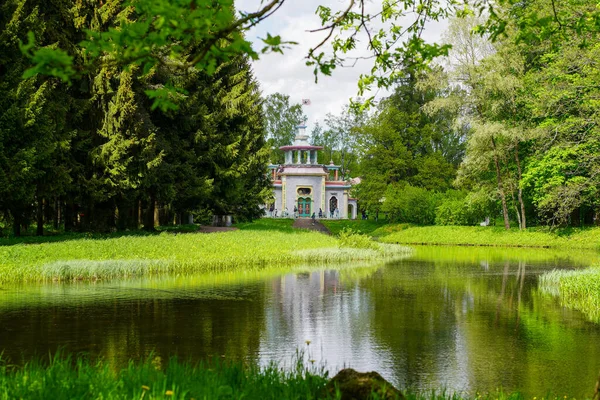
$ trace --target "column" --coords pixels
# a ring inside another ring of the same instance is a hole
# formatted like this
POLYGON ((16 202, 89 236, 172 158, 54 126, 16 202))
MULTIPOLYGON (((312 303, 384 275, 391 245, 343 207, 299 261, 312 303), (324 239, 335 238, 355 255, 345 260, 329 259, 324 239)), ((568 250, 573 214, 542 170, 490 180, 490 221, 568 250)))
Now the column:
POLYGON ((347 219, 348 217, 348 192, 345 190, 342 197, 342 207, 344 208, 337 207, 340 208, 340 218, 347 219))
POLYGON ((335 181, 338 181, 338 171, 340 170, 336 169, 335 170, 335 181))
POLYGON ((297 150, 297 164, 301 164, 301 150, 297 150))

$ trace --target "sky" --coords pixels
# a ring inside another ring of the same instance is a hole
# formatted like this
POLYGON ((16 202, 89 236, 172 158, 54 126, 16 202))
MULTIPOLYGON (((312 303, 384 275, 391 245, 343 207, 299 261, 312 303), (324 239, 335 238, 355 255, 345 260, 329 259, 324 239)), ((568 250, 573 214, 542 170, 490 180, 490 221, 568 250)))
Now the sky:
MULTIPOLYGON (((315 12, 319 5, 326 5, 337 11, 348 6, 348 0, 286 0, 282 7, 274 14, 247 33, 247 38, 256 43, 255 50, 261 49, 258 38, 265 37, 267 32, 273 35, 280 35, 285 40, 295 41, 299 43, 281 54, 265 54, 258 60, 253 62, 253 69, 264 96, 277 92, 289 95, 292 103, 300 103, 302 99, 311 99, 311 106, 304 106, 309 132, 318 120, 322 125, 327 113, 339 114, 343 107, 350 99, 358 96, 358 88, 357 84, 360 74, 369 72, 372 66, 370 60, 360 60, 353 68, 336 68, 330 76, 319 75, 318 83, 316 83, 312 67, 305 66, 307 51, 323 39, 324 33, 310 33, 306 31, 321 27, 320 20, 315 12)), ((428 25, 423 37, 428 41, 439 41, 447 23, 443 22, 428 25)), ((236 8, 241 11, 253 12, 260 8, 261 0, 236 0, 236 8)), ((364 41, 362 48, 352 55, 359 56, 368 55, 364 41)), ((373 10, 381 7, 381 1, 372 0, 369 5, 373 10)), ((377 95, 376 99, 386 95, 386 90, 364 96, 377 95)))

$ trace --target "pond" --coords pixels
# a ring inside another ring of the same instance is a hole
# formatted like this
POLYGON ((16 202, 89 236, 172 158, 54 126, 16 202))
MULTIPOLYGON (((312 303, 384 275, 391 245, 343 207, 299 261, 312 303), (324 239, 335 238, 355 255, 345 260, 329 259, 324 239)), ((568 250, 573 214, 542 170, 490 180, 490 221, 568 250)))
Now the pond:
POLYGON ((557 299, 541 292, 537 285, 538 275, 556 268, 582 268, 598 261, 598 253, 508 249, 434 247, 419 247, 411 257, 387 264, 337 269, 302 268, 294 273, 280 275, 276 272, 226 274, 192 277, 170 277, 112 282, 10 286, 0 287, 0 350, 16 364, 36 355, 46 355, 60 348, 102 357, 118 365, 153 354, 166 358, 173 355, 192 360, 220 357, 264 364, 271 361, 290 362, 297 349, 304 351, 307 360, 323 363, 333 372, 344 366, 377 371, 397 386, 420 390, 445 388, 451 391, 494 391, 500 387, 507 391, 517 390, 529 397, 549 394, 591 397, 600 365, 600 325, 587 320, 583 314, 562 307, 557 299))

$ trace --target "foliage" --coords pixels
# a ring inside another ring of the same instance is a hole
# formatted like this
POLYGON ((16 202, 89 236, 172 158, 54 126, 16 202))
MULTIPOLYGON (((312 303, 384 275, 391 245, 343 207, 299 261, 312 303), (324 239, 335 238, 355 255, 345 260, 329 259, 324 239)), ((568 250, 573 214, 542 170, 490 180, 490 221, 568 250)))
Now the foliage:
POLYGON ((489 215, 489 208, 479 202, 477 197, 463 192, 449 190, 445 194, 439 205, 436 209, 435 224, 438 225, 477 225, 489 215))
POLYGON ((347 247, 378 250, 380 246, 376 243, 368 236, 355 231, 350 228, 341 230, 338 234, 339 242, 339 247, 347 247))
POLYGON ((422 225, 430 225, 434 224, 436 215, 436 209, 442 197, 438 193, 422 188, 412 186, 408 184, 404 185, 396 185, 389 186, 385 194, 385 200, 383 204, 382 211, 387 213, 388 221, 393 222, 404 222, 422 225))
MULTIPOLYGON (((463 17, 478 13, 487 17, 477 28, 495 40, 509 33, 512 20, 520 28, 515 41, 522 42, 559 44, 566 34, 582 37, 582 45, 597 33, 600 14, 594 7, 581 7, 581 2, 571 1, 561 7, 541 6, 535 2, 525 7, 514 0, 503 0, 496 3, 480 0, 466 2, 437 0, 426 2, 422 0, 385 1, 375 8, 364 0, 349 0, 337 10, 325 5, 318 5, 316 12, 322 24, 309 32, 325 34, 318 44, 308 50, 306 65, 314 67, 315 79, 321 74, 330 75, 336 67, 353 65, 364 58, 372 60, 371 72, 361 76, 358 87, 361 94, 373 88, 390 87, 404 74, 402 67, 407 59, 415 60, 420 67, 427 65, 435 57, 447 54, 452 44, 427 43, 422 35, 428 22, 442 20, 454 15, 463 17), (354 50, 363 42, 370 55, 355 57, 354 50)), ((256 59, 261 53, 280 52, 295 43, 269 32, 260 41, 257 50, 243 34, 277 11, 285 0, 273 0, 261 3, 256 12, 236 11, 231 0, 219 0, 204 8, 195 0, 177 2, 142 0, 134 3, 116 18, 116 26, 104 30, 96 26, 87 31, 83 46, 86 50, 84 69, 72 68, 73 55, 61 48, 38 48, 33 38, 22 49, 36 63, 27 74, 46 73, 68 79, 81 70, 85 71, 101 64, 116 64, 126 67, 139 66, 146 73, 159 65, 174 65, 183 72, 193 68, 212 74, 219 64, 240 55, 256 59), (191 53, 187 54, 186 49, 192 43, 201 44, 191 53)), ((177 90, 169 85, 151 92, 159 95, 155 104, 166 110, 173 105, 170 100, 177 90)), ((114 0, 107 3, 101 11, 103 16, 110 15, 118 2, 114 0)), ((80 24, 86 19, 82 14, 76 13, 76 21, 80 24)))
MULTIPOLYGON (((172 2, 142 0, 134 3, 115 19, 116 25, 107 29, 89 29, 81 46, 86 49, 84 71, 109 64, 127 67, 139 66, 144 73, 163 65, 175 66, 181 71, 196 69, 211 74, 217 70, 219 64, 241 55, 255 59, 262 53, 283 51, 288 45, 297 43, 269 33, 261 39, 262 47, 259 51, 244 37, 245 32, 275 12, 282 4, 284 0, 274 0, 262 3, 257 12, 236 12, 232 0, 217 0, 209 7, 203 7, 195 1, 172 2), (191 54, 186 51, 191 44, 199 44, 191 54)), ((363 0, 357 1, 352 0, 344 10, 336 11, 322 4, 316 10, 323 26, 315 31, 330 31, 321 43, 309 49, 306 64, 314 67, 315 78, 320 74, 329 75, 336 66, 345 64, 343 55, 355 49, 360 35, 367 35, 369 51, 374 55, 374 71, 381 71, 360 78, 359 88, 361 92, 367 90, 376 82, 378 87, 387 86, 398 77, 397 66, 403 62, 406 55, 425 62, 447 51, 448 46, 426 43, 421 36, 426 21, 443 19, 454 11, 454 2, 407 0, 400 2, 384 2, 379 10, 371 13, 363 0), (319 49, 331 38, 331 51, 324 52, 319 49), (377 29, 366 23, 380 20, 384 27, 377 29), (402 29, 407 17, 415 21, 402 29)), ((79 69, 72 67, 72 60, 64 49, 50 49, 38 48, 36 38, 31 38, 23 48, 27 55, 36 63, 27 74, 41 73, 52 74, 68 79, 73 77, 79 69)), ((176 91, 173 87, 166 85, 160 89, 151 91, 156 105, 165 111, 175 105, 171 100, 176 91)), ((110 15, 119 2, 114 0, 102 7, 101 13, 110 15)), ((78 16, 78 24, 86 18, 78 16)))
POLYGON ((370 219, 364 220, 360 219, 352 220, 348 219, 348 220, 323 219, 319 221, 327 227, 332 234, 337 235, 342 231, 347 229, 351 229, 352 231, 364 234, 369 234, 380 227, 384 226, 388 223, 385 219, 381 219, 377 221, 370 215, 370 219))
MULTIPOLYGON (((40 236, 47 221, 53 220, 55 230, 63 223, 66 230, 112 231, 138 228, 141 222, 147 230, 153 230, 156 223, 166 224, 185 221, 188 215, 227 214, 250 220, 261 215, 259 205, 269 196, 269 182, 265 172, 268 155, 264 135, 264 123, 259 88, 251 73, 248 59, 232 48, 230 54, 212 63, 210 74, 202 69, 181 70, 181 63, 205 45, 198 37, 179 41, 174 52, 155 60, 152 48, 140 49, 137 42, 111 60, 104 52, 97 62, 88 63, 102 40, 116 38, 126 31, 139 41, 170 41, 173 37, 144 36, 161 24, 169 25, 178 20, 163 20, 181 5, 161 5, 161 19, 144 22, 144 13, 153 11, 158 4, 136 4, 137 9, 117 0, 101 3, 67 1, 56 3, 18 1, 3 2, 0 23, 2 69, 0 73, 1 110, 0 116, 0 211, 13 228, 15 236, 36 217, 40 236), (42 53, 34 49, 52 50, 58 47, 68 50, 76 75, 70 76, 70 86, 56 78, 34 74, 23 80, 22 75, 28 65, 27 56, 50 56, 51 51, 42 53), (146 93, 164 94, 170 105, 156 108, 146 93), (122 65, 119 61, 140 52, 145 53, 134 65, 122 65), (18 43, 33 30, 36 42, 21 46, 25 54, 20 51, 18 43), (89 32, 96 40, 83 46, 80 41, 89 32)), ((228 18, 234 14, 227 4, 217 2, 214 9, 204 11, 228 18)), ((192 23, 186 19, 181 24, 192 23)))
POLYGON ((284 161, 284 153, 278 149, 279 147, 293 144, 297 126, 304 123, 305 117, 301 104, 290 104, 289 95, 285 95, 280 93, 273 93, 265 98, 263 105, 266 135, 269 146, 271 146, 271 162, 275 164, 282 164, 284 161))
POLYGON ((522 187, 532 190, 532 199, 541 217, 550 224, 563 224, 568 221, 570 215, 582 206, 598 209, 598 174, 600 163, 597 155, 600 131, 597 127, 598 104, 595 100, 598 90, 595 84, 600 77, 598 68, 594 66, 595 61, 600 53, 600 44, 596 41, 583 48, 577 47, 577 38, 565 40, 565 44, 555 51, 549 51, 538 58, 534 67, 527 73, 526 82, 529 94, 526 98, 531 117, 536 122, 540 140, 536 143, 534 157, 532 157, 523 176, 522 187))
POLYGON ((373 213, 381 209, 381 200, 385 195, 386 201, 390 200, 386 193, 388 185, 406 182, 413 186, 442 192, 448 189, 455 177, 456 169, 464 151, 464 135, 466 131, 452 124, 453 114, 445 110, 433 113, 426 113, 423 108, 425 104, 435 98, 437 91, 430 88, 423 88, 418 83, 423 77, 411 63, 403 69, 406 76, 397 82, 393 95, 381 102, 377 111, 362 130, 361 141, 363 155, 361 165, 363 181, 359 184, 358 195, 362 206, 373 213))
POLYGON ((335 164, 340 166, 340 174, 342 179, 349 178, 351 172, 356 172, 357 164, 360 154, 360 150, 358 144, 360 132, 366 121, 367 114, 346 104, 338 115, 328 113, 325 118, 325 123, 327 128, 321 137, 321 141, 313 140, 314 143, 324 147, 325 162, 332 160, 335 164))

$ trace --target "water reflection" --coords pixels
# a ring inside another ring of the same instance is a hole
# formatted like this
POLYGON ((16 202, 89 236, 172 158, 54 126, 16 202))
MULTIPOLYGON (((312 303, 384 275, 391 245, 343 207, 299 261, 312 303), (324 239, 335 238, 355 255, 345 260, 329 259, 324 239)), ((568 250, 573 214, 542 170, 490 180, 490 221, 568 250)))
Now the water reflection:
POLYGON ((223 356, 255 363, 290 360, 296 349, 307 350, 307 358, 325 362, 333 372, 346 364, 362 370, 376 370, 397 385, 423 389, 446 387, 451 390, 519 390, 530 396, 550 393, 589 397, 600 363, 600 326, 588 321, 582 314, 562 308, 556 299, 537 292, 537 275, 552 268, 584 268, 598 259, 595 253, 570 255, 551 251, 437 248, 420 248, 413 258, 386 265, 352 270, 314 271, 277 276, 267 272, 252 276, 245 274, 179 278, 148 279, 110 283, 8 287, 0 291, 0 348, 14 360, 55 351, 60 345, 71 351, 83 351, 102 356, 116 363, 124 363, 130 358, 144 358, 153 351, 164 358, 174 354, 194 360, 223 356))

